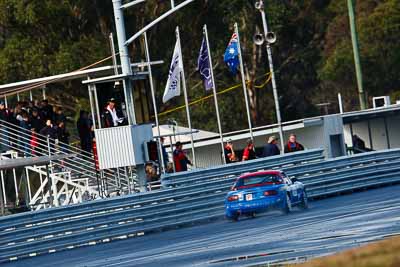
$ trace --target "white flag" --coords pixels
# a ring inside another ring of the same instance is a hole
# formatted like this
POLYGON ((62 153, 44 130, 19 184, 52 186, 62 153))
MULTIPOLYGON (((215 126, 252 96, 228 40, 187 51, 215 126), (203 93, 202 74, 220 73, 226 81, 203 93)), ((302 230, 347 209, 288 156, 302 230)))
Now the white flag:
POLYGON ((181 71, 183 70, 181 54, 179 42, 177 41, 175 46, 171 64, 169 72, 169 74, 166 86, 163 97, 163 103, 165 103, 169 100, 176 96, 180 96, 180 81, 181 71))

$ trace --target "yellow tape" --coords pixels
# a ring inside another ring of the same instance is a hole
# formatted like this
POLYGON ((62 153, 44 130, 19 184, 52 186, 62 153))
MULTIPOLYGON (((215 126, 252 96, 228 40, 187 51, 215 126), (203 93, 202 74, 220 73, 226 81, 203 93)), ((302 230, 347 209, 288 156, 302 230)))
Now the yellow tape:
MULTIPOLYGON (((255 88, 260 89, 264 87, 268 84, 271 79, 271 74, 269 73, 267 73, 257 78, 256 79, 256 80, 261 77, 268 76, 266 80, 263 84, 254 86, 255 88)), ((168 114, 185 108, 185 105, 181 105, 181 106, 176 107, 163 112, 158 114, 159 116, 163 116, 168 114)), ((213 97, 212 93, 211 95, 210 95, 203 97, 200 98, 189 103, 189 106, 195 105, 197 104, 213 97)), ((217 92, 217 95, 220 95, 226 93, 242 86, 242 84, 238 84, 231 87, 225 89, 219 92, 217 92)), ((249 84, 248 80, 247 82, 246 80, 246 84, 249 84)))

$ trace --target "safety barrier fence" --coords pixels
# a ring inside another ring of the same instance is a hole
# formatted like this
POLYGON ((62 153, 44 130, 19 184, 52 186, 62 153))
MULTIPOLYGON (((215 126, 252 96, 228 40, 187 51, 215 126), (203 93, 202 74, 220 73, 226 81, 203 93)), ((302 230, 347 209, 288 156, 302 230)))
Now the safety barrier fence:
MULTIPOLYGON (((204 180, 202 183, 186 184, 156 191, 140 193, 117 198, 105 199, 69 206, 31 212, 0 218, 0 261, 5 261, 88 245, 107 242, 180 227, 222 218, 224 213, 223 202, 225 196, 236 176, 224 175, 219 179, 204 180)), ((324 197, 334 194, 354 191, 354 190, 400 182, 400 149, 372 152, 343 158, 315 161, 282 167, 289 175, 305 183, 310 198, 324 197)), ((262 169, 270 169, 269 165, 264 165, 262 169)), ((296 153, 286 157, 294 157, 296 153)))
POLYGON ((313 149, 290 154, 280 155, 272 157, 261 158, 250 161, 239 162, 215 167, 187 172, 168 174, 162 178, 162 187, 170 187, 179 186, 211 179, 225 177, 235 175, 267 168, 280 168, 284 166, 306 165, 314 161, 319 161, 323 159, 323 149, 313 149))

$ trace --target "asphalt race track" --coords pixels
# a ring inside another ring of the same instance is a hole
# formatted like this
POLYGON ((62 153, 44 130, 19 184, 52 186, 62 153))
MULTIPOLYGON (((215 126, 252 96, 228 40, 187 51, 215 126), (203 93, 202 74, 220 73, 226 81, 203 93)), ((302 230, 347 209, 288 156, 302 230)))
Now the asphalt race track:
POLYGON ((377 189, 322 200, 310 203, 310 209, 305 211, 295 209, 290 215, 284 215, 279 212, 272 212, 260 215, 253 219, 244 218, 236 223, 223 220, 204 225, 181 229, 103 244, 75 249, 17 261, 3 266, 89 266, 199 266, 252 266, 270 261, 303 260, 307 258, 329 254, 394 235, 400 235, 400 185, 377 189))

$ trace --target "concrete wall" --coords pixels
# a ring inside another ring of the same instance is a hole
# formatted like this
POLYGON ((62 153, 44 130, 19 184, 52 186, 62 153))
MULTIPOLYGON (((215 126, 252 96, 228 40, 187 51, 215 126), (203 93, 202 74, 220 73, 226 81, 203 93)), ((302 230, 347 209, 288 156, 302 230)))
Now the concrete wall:
POLYGON ((394 117, 389 117, 387 120, 388 124, 388 128, 390 143, 390 147, 393 148, 400 148, 400 116, 392 116, 394 117))
POLYGON ((343 123, 343 118, 339 115, 324 116, 324 122, 323 126, 324 134, 323 133, 324 143, 325 155, 328 157, 333 157, 342 156, 346 155, 346 151, 344 142, 343 123))

